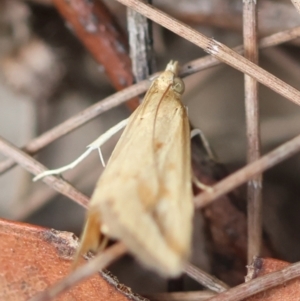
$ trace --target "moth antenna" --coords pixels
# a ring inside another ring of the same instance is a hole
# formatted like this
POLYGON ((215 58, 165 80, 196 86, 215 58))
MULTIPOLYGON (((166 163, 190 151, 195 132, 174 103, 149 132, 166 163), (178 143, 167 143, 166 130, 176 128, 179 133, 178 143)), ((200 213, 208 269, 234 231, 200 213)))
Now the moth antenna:
POLYGON ((77 267, 78 263, 79 257, 84 254, 91 250, 95 252, 98 250, 99 246, 102 247, 105 240, 106 239, 102 240, 102 235, 100 230, 101 224, 100 213, 96 210, 92 208, 88 213, 87 220, 80 240, 80 244, 77 250, 74 261, 72 266, 72 270, 73 270, 77 267))
POLYGON ((101 135, 94 141, 91 144, 87 146, 87 150, 79 157, 75 160, 69 164, 57 169, 49 170, 43 172, 35 176, 33 179, 34 182, 46 176, 59 174, 65 171, 72 169, 78 165, 84 159, 95 149, 98 149, 102 165, 105 167, 105 163, 102 155, 101 150, 99 152, 100 146, 101 146, 107 141, 115 134, 126 126, 129 118, 126 118, 111 128, 103 134, 101 135))

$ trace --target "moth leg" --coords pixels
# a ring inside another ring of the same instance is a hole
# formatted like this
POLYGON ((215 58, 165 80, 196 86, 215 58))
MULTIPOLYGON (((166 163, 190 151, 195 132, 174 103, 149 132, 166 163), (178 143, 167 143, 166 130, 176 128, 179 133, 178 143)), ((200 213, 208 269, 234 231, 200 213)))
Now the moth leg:
POLYGON ((102 145, 107 141, 115 134, 126 126, 128 123, 129 118, 126 118, 108 130, 98 138, 90 144, 87 147, 92 150, 97 149, 99 150, 102 145))
POLYGON ((80 244, 77 250, 72 267, 73 270, 78 264, 79 257, 89 251, 92 251, 97 252, 100 248, 104 249, 104 248, 107 244, 107 238, 102 239, 104 238, 100 230, 101 226, 101 221, 100 214, 98 211, 91 208, 88 213, 87 219, 82 235, 81 234, 80 244))
POLYGON ((198 180, 196 176, 193 173, 192 179, 194 184, 200 189, 204 191, 211 192, 213 192, 213 188, 212 187, 205 184, 198 180))
POLYGON ((200 129, 193 129, 191 132, 191 139, 198 135, 199 135, 200 138, 204 148, 209 157, 212 161, 218 162, 218 158, 217 157, 214 153, 207 139, 203 133, 200 129))
MULTIPOLYGON (((200 129, 193 129, 191 132, 191 139, 198 135, 199 135, 204 148, 209 157, 212 161, 218 162, 216 155, 214 153, 211 148, 209 143, 207 139, 203 133, 200 129)), ((193 178, 193 183, 200 189, 205 191, 209 191, 212 192, 213 188, 207 185, 206 185, 198 180, 196 176, 193 174, 192 180, 193 178)))
POLYGON ((108 236, 104 235, 103 234, 103 238, 100 243, 98 248, 97 249, 97 253, 101 252, 102 251, 107 247, 109 240, 108 236))
POLYGON ((92 151, 96 149, 99 151, 100 159, 104 167, 105 163, 103 159, 100 147, 107 141, 115 134, 126 126, 128 122, 128 118, 123 120, 111 128, 90 144, 87 146, 87 150, 79 157, 75 160, 69 164, 57 169, 48 170, 43 172, 39 174, 33 178, 33 181, 36 181, 46 176, 59 174, 67 170, 73 169, 75 167, 89 155, 92 151))

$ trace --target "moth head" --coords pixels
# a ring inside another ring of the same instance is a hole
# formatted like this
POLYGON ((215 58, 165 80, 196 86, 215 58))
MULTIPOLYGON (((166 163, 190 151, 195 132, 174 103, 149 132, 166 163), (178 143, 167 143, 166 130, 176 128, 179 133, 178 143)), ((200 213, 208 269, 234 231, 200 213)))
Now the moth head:
POLYGON ((168 64, 165 71, 170 71, 170 74, 171 72, 173 76, 172 83, 172 89, 176 92, 180 94, 183 94, 185 89, 185 87, 184 83, 181 78, 177 77, 178 73, 179 66, 177 61, 173 61, 171 60, 168 64))
POLYGON ((185 85, 182 79, 178 77, 174 77, 174 79, 172 85, 173 90, 178 93, 182 95, 183 94, 185 89, 185 85))
POLYGON ((171 60, 166 67, 165 71, 170 71, 176 75, 178 74, 178 70, 179 66, 178 65, 178 61, 173 61, 171 60))
POLYGON ((185 87, 184 83, 181 78, 177 77, 178 71, 178 62, 176 61, 170 61, 166 68, 166 70, 159 75, 154 81, 153 84, 156 85, 162 89, 171 89, 175 92, 181 95, 182 94, 184 93, 185 87))

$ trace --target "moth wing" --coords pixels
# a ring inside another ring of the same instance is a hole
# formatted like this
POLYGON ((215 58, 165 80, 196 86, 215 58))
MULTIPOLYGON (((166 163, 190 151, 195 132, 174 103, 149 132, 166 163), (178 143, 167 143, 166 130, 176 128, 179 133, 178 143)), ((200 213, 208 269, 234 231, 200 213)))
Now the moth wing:
POLYGON ((159 201, 155 209, 154 215, 160 227, 161 232, 168 244, 176 253, 181 255, 185 260, 189 255, 191 243, 192 225, 192 220, 194 209, 192 198, 191 175, 191 164, 190 129, 186 109, 179 101, 176 104, 173 100, 171 107, 171 99, 168 104, 159 109, 158 122, 157 128, 161 129, 157 134, 155 138, 157 144, 161 146, 157 152, 158 164, 160 172, 160 187, 158 199, 159 201), (165 116, 170 116, 167 122, 165 116))
MULTIPOLYGON (((190 140, 189 126, 185 108, 181 105, 180 97, 172 89, 164 90, 158 89, 154 84, 148 92, 143 103, 132 115, 109 161, 105 170, 99 180, 91 200, 88 220, 93 217, 98 216, 103 223, 101 230, 110 237, 122 240, 131 252, 141 261, 150 268, 154 269, 163 275, 176 276, 181 273, 190 248, 192 217, 193 213, 191 183, 190 140)), ((86 244, 84 236, 82 244, 86 244)))
POLYGON ((191 192, 190 150, 189 127, 185 109, 179 101, 174 101, 174 95, 167 93, 164 98, 157 112, 153 112, 151 107, 145 109, 143 115, 143 108, 134 116, 127 133, 125 132, 112 157, 111 163, 107 167, 107 172, 101 177, 93 198, 101 212, 103 221, 108 230, 108 235, 122 240, 134 255, 151 268, 155 268, 163 274, 176 275, 180 273, 189 252, 191 235, 191 223, 193 212, 191 192))
MULTIPOLYGON (((143 102, 129 118, 128 124, 120 138, 110 158, 104 171, 98 181, 90 202, 86 221, 75 260, 75 265, 79 255, 91 250, 96 251, 100 244, 101 230, 101 225, 103 230, 109 226, 108 236, 121 239, 123 235, 120 230, 122 224, 126 226, 135 213, 141 217, 148 214, 146 204, 144 207, 143 203, 154 203, 158 184, 157 178, 153 173, 153 156, 146 156, 142 149, 150 149, 152 146, 149 137, 152 133, 149 132, 152 115, 147 113, 149 110, 147 103, 143 102), (146 189, 150 194, 145 193, 146 189)), ((153 223, 151 214, 145 223, 153 223)), ((151 97, 150 89, 144 99, 151 97)))

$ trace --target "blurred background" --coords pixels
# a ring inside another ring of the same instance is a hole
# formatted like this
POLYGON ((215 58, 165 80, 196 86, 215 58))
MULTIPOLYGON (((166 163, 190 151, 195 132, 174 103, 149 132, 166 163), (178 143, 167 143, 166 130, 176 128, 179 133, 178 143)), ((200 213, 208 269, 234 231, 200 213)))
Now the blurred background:
MULTIPOLYGON (((20 147, 35 137, 102 99, 114 93, 115 89, 105 73, 105 68, 97 63, 72 32, 72 28, 57 11, 50 0, 0 0, 0 135, 20 147)), ((230 173, 246 165, 246 143, 243 74, 223 64, 185 78, 186 90, 183 100, 188 109, 190 120, 193 126, 203 131, 219 159, 230 173)), ((84 219, 84 209, 65 197, 61 196, 41 182, 32 183, 32 175, 17 166, 0 176, 0 218, 22 221, 80 234, 84 219)), ((263 221, 265 232, 274 253, 279 258, 292 262, 300 260, 300 187, 299 183, 300 169, 300 154, 265 172, 264 177, 263 202, 263 221)), ((153 4, 206 35, 231 47, 242 44, 242 1, 232 0, 157 0, 153 4)), ((122 105, 104 113, 71 133, 52 143, 35 157, 49 168, 56 168, 71 162, 84 151, 85 147, 105 131, 130 114, 129 107, 122 105)), ((259 91, 262 141, 262 149, 264 154, 300 133, 300 108, 264 86, 260 85, 259 91)), ((300 90, 300 39, 282 45, 260 51, 260 66, 300 90)), ((171 58, 183 64, 205 55, 204 51, 158 25, 153 23, 153 39, 157 71, 162 70, 171 58)), ((262 37, 300 25, 300 17, 290 1, 260 0, 259 5, 259 36, 262 37)), ((139 292, 164 291, 167 284, 152 273, 144 271, 129 255, 112 268, 122 282, 139 292), (133 270, 132 277, 128 278, 128 272, 133 270), (152 285, 145 286, 150 280, 152 285)), ((103 168, 96 151, 73 170, 64 173, 64 177, 89 197, 103 168)), ((205 222, 201 213, 197 211, 195 222, 195 254, 193 260, 199 267, 210 271, 209 255, 205 237, 205 222)), ((115 1, 105 0, 106 4, 120 26, 126 33, 126 9, 115 1)), ((119 136, 115 136, 101 148, 107 161, 119 136)), ((188 285, 191 289, 198 287, 191 281, 188 285)), ((0 154, 1 160, 6 158, 0 154)))

